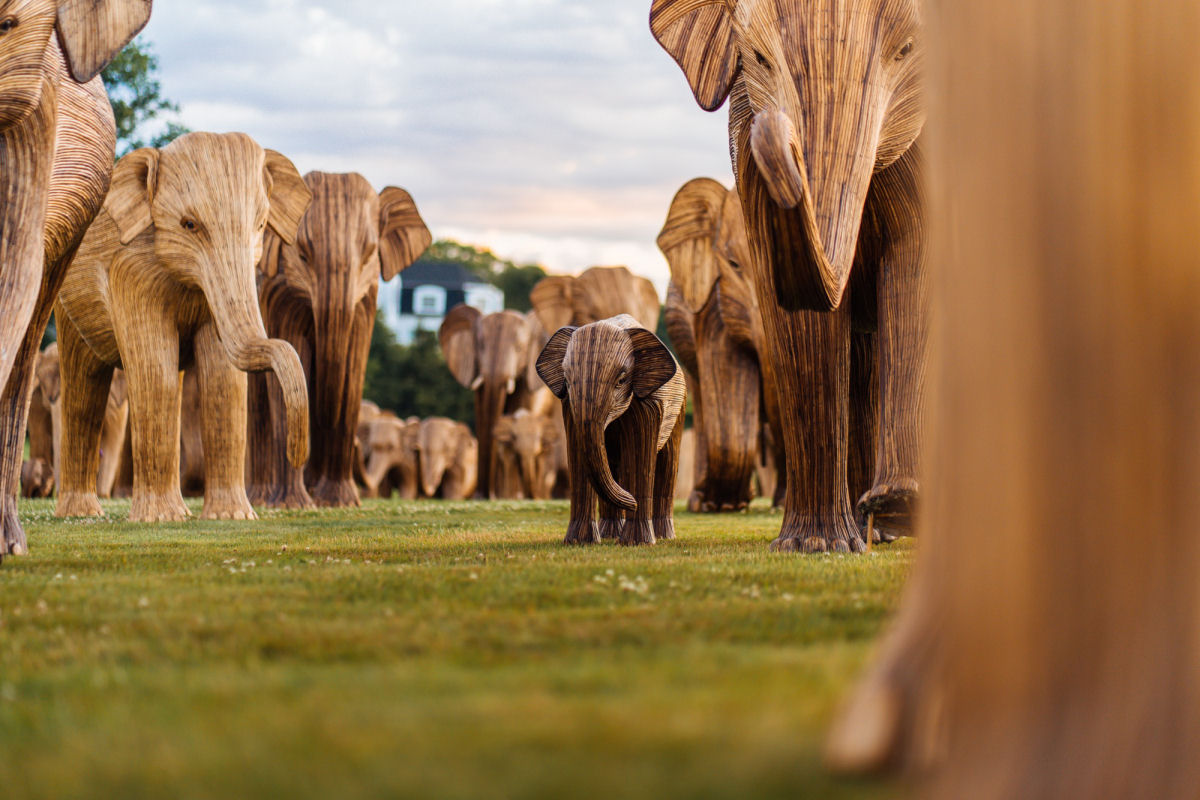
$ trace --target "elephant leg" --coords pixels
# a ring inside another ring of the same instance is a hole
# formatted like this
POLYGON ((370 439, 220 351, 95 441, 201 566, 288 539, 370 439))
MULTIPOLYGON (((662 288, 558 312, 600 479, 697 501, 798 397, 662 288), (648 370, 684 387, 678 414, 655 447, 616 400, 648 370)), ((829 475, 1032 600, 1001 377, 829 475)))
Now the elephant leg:
POLYGON ((206 323, 196 332, 194 343, 199 384, 202 441, 204 454, 204 501, 201 517, 205 519, 228 519, 249 520, 258 519, 246 495, 244 480, 247 401, 246 375, 230 361, 212 323, 206 323))
POLYGON ((106 409, 105 416, 101 431, 100 446, 100 461, 97 482, 97 495, 102 498, 110 498, 116 481, 124 448, 128 424, 128 402, 116 407, 109 405, 106 409))
POLYGON ((60 517, 103 516, 97 495, 97 481, 100 459, 100 438, 105 416, 113 368, 101 362, 82 338, 69 318, 60 308, 56 316, 62 387, 60 400, 62 424, 60 449, 61 474, 55 514, 60 517))
POLYGON ((658 540, 670 540, 675 538, 673 511, 675 488, 678 472, 682 439, 684 431, 684 416, 681 412, 669 439, 655 459, 655 466, 653 496, 653 514, 654 534, 658 540))
POLYGON ((130 418, 132 414, 132 408, 127 416, 122 449, 112 491, 112 498, 124 498, 131 497, 133 478, 132 436, 130 426, 130 418))
POLYGON ((568 439, 568 466, 571 474, 570 517, 567 533, 564 544, 600 544, 601 536, 596 520, 597 496, 578 455, 582 450, 582 442, 578 442, 578 435, 572 420, 569 402, 563 400, 562 409, 565 428, 568 439))
MULTIPOLYGON (((851 497, 858 497, 869 490, 873 484, 877 443, 878 388, 878 372, 876 368, 875 336, 868 332, 854 331, 851 336, 850 422, 848 480, 851 497)), ((874 526, 876 542, 893 541, 896 537, 878 520, 874 526)), ((866 517, 858 520, 863 525, 865 537, 866 517)))
MULTIPOLYGON (((603 497, 597 494, 598 512, 599 519, 598 524, 600 536, 602 540, 620 540, 625 518, 624 510, 607 502, 603 497)), ((621 475, 621 463, 623 455, 621 450, 618 432, 619 420, 610 425, 605 432, 605 444, 611 472, 615 477, 621 475)))
POLYGON ((711 511, 712 507, 707 498, 707 439, 703 419, 703 407, 701 395, 697 389, 697 381, 685 371, 686 390, 693 403, 693 427, 695 439, 693 466, 693 488, 688 500, 687 508, 689 512, 696 513, 711 511))
POLYGON ((626 413, 609 428, 616 428, 619 439, 617 445, 621 453, 616 473, 618 480, 637 500, 637 510, 626 513, 619 539, 621 545, 630 546, 654 544, 656 540, 653 523, 657 441, 662 422, 662 410, 657 402, 648 402, 635 399, 626 413))
POLYGON ((253 505, 267 505, 272 489, 280 480, 276 470, 278 463, 272 452, 276 445, 272 425, 270 395, 267 382, 271 377, 263 372, 247 375, 247 453, 245 478, 248 498, 253 505))
POLYGON ((359 493, 353 479, 355 440, 369 348, 375 317, 375 300, 372 292, 356 306, 348 341, 315 341, 314 374, 317 383, 312 408, 314 451, 310 463, 315 466, 311 494, 318 505, 326 507, 351 507, 360 505, 359 493), (328 391, 332 387, 319 385, 325 379, 336 379, 342 382, 337 392, 328 391))
MULTIPOLYGON (((275 480, 265 504, 269 507, 304 510, 315 509, 316 505, 305 486, 303 468, 292 467, 287 456, 287 413, 282 390, 278 380, 274 375, 265 375, 270 411, 270 445, 267 457, 273 462, 272 473, 275 480)), ((274 311, 269 312, 272 326, 269 335, 285 340, 293 346, 305 367, 306 376, 312 374, 312 350, 309 334, 311 325, 304 315, 308 311, 289 306, 278 317, 274 311)), ((312 396, 311 380, 308 393, 312 396)))
POLYGON ((887 238, 877 244, 881 254, 878 283, 878 369, 879 391, 877 452, 873 484, 858 502, 860 515, 873 514, 882 528, 910 532, 918 494, 918 468, 928 332, 928 284, 921 224, 919 156, 915 149, 876 177, 868 203, 874 205, 883 219, 887 238))

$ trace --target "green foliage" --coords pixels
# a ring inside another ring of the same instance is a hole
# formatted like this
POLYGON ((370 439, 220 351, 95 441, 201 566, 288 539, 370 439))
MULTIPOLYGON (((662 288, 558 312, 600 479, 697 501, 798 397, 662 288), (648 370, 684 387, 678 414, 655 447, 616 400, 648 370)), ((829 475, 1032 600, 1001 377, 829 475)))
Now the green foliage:
POLYGON ((261 521, 129 524, 129 501, 102 501, 107 519, 54 519, 54 500, 20 504, 33 552, 0 566, 0 734, 6 765, 3 798, 266 798, 369 800, 376 798, 650 798, 866 800, 898 796, 896 785, 832 778, 820 762, 820 746, 836 707, 856 680, 886 619, 896 606, 915 551, 909 541, 877 548, 873 557, 783 556, 767 552, 781 520, 758 504, 746 514, 677 515, 677 539, 651 548, 563 547, 567 503, 365 501, 361 508, 316 512, 263 512, 261 521))
POLYGON ((497 286, 505 293, 505 306, 510 309, 527 313, 532 307, 529 296, 534 285, 548 274, 540 265, 526 264, 522 265, 509 260, 501 259, 488 249, 451 240, 441 239, 434 242, 416 263, 461 265, 482 281, 497 286))
POLYGON ((127 45, 103 71, 102 78, 109 96, 117 126, 117 157, 141 147, 161 147, 188 131, 186 127, 173 120, 166 120, 165 126, 146 126, 166 114, 178 114, 178 105, 163 96, 160 83, 157 77, 159 62, 149 42, 139 38, 127 45))
POLYGON ((393 333, 382 321, 382 316, 377 314, 369 351, 363 397, 403 417, 414 416, 422 417, 442 416, 472 424, 474 417, 474 395, 456 382, 446 365, 436 336, 429 331, 419 331, 413 346, 407 347, 398 344, 393 333))
POLYGON ((517 266, 509 263, 500 273, 494 276, 492 283, 504 292, 506 300, 505 304, 508 309, 524 312, 532 310, 530 295, 533 287, 547 275, 546 271, 540 266, 536 265, 517 266))

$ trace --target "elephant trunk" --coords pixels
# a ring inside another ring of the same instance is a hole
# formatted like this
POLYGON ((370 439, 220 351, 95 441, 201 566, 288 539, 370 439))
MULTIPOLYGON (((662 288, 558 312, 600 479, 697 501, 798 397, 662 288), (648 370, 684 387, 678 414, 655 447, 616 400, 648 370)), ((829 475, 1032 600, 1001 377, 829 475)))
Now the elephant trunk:
POLYGON ((366 326, 367 318, 373 321, 373 308, 369 314, 350 302, 340 302, 333 306, 314 309, 315 348, 313 362, 312 434, 315 465, 318 480, 345 481, 351 479, 353 468, 353 444, 361 402, 366 363, 367 347, 357 345, 361 341, 369 341, 370 329, 366 326))
POLYGON ((858 235, 874 168, 879 137, 878 126, 868 125, 856 138, 855 146, 817 141, 801 146, 790 118, 780 109, 767 109, 756 114, 750 129, 750 149, 757 172, 776 208, 756 213, 748 208, 748 221, 758 219, 768 227, 759 232, 772 240, 772 255, 763 266, 783 309, 825 311, 836 309, 842 301, 857 248, 858 235))
POLYGON ((309 456, 309 409, 306 379, 299 357, 291 345, 285 341, 267 338, 258 304, 252 269, 239 270, 227 268, 206 272, 203 289, 222 344, 230 361, 240 370, 253 373, 272 371, 280 383, 287 414, 287 453, 290 464, 298 468, 303 466, 309 456), (236 276, 234 281, 220 280, 232 274, 236 276))
POLYGON ((509 379, 500 376, 490 377, 484 379, 484 383, 476 392, 476 419, 478 442, 478 476, 477 497, 490 498, 495 496, 495 445, 494 428, 496 423, 503 414, 507 397, 509 379))
POLYGON ((436 496, 445 476, 447 466, 445 458, 440 454, 430 454, 430 448, 424 448, 420 456, 419 473, 421 488, 424 496, 432 498, 436 496))
POLYGON ((541 499, 540 483, 539 456, 535 454, 523 453, 520 457, 520 467, 522 484, 526 497, 530 499, 541 499))
POLYGON ((372 453, 365 466, 363 475, 366 486, 371 496, 375 496, 382 482, 391 466, 389 459, 378 453, 372 453))
POLYGON ((585 468, 596 491, 605 501, 626 511, 633 512, 638 508, 636 498, 617 483, 612 474, 605 444, 605 426, 599 422, 577 421, 581 429, 577 440, 583 443, 581 456, 584 460, 585 468))

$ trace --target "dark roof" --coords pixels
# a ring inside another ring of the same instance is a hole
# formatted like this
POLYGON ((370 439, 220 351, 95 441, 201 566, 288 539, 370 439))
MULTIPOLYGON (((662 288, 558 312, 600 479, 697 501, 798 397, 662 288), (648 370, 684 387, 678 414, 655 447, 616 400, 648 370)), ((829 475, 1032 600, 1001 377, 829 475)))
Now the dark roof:
POLYGON ((421 259, 414 263, 401 273, 402 285, 406 288, 411 288, 423 285, 436 285, 448 288, 459 288, 466 283, 487 283, 457 262, 444 262, 421 259))

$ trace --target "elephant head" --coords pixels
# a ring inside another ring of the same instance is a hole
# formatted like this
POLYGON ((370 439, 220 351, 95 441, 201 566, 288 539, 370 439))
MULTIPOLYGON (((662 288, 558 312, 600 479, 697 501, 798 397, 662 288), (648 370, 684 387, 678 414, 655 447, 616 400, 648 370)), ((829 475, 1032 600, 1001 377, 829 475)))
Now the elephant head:
POLYGON ((540 281, 531 292, 531 303, 541 323, 548 332, 570 325, 578 326, 628 313, 649 330, 656 330, 660 311, 660 301, 653 284, 647 279, 634 275, 625 267, 591 267, 577 277, 565 276, 550 276, 540 281))
POLYGON ((266 338, 255 281, 255 267, 261 255, 264 228, 269 225, 285 242, 292 242, 312 195, 290 161, 275 151, 265 150, 244 134, 191 133, 181 137, 162 149, 142 148, 118 161, 105 207, 116 226, 123 246, 140 239, 169 279, 202 294, 226 354, 237 368, 249 372, 273 371, 280 383, 287 411, 288 457, 292 464, 300 467, 308 457, 308 398, 304 373, 296 352, 287 342, 266 338))
POLYGON ((303 178, 313 198, 293 241, 288 242, 271 230, 266 231, 260 270, 267 280, 280 275, 312 321, 311 423, 313 446, 312 478, 318 481, 348 481, 352 471, 352 439, 361 398, 367 351, 375 318, 375 298, 380 278, 389 280, 416 261, 433 240, 411 196, 404 189, 388 187, 378 194, 362 175, 310 172, 303 178))
POLYGON ((744 508, 750 499, 750 485, 757 457, 762 379, 758 353, 762 326, 750 289, 735 258, 744 257, 745 237, 737 195, 712 179, 691 180, 676 195, 657 243, 670 265, 671 278, 666 309, 669 334, 697 387, 696 420, 704 450, 700 457, 704 473, 696 501, 724 509, 744 508))
POLYGON ((108 63, 145 25, 151 13, 151 0, 12 0, 0 8, 0 131, 21 122, 40 104, 47 74, 46 54, 52 35, 57 34, 70 76, 79 83, 90 82, 108 63))
POLYGON ((635 399, 647 399, 677 374, 678 365, 668 349, 654 334, 627 314, 579 327, 563 327, 552 336, 536 362, 537 373, 556 396, 569 404, 575 442, 582 443, 582 452, 571 454, 581 459, 596 490, 605 501, 627 511, 637 511, 637 502, 631 493, 617 483, 612 474, 605 443, 605 432, 609 425, 625 413, 635 399))
POLYGON ((511 415, 505 415, 495 425, 494 436, 500 460, 516 471, 525 497, 532 499, 549 499, 555 476, 550 463, 560 435, 558 427, 553 417, 533 414, 523 408, 511 415))
POLYGON ((463 499, 473 491, 475 464, 478 458, 478 451, 475 438, 466 425, 446 418, 434 417, 422 421, 419 426, 418 441, 420 483, 422 495, 435 498, 442 487, 445 499, 463 499), (450 487, 452 476, 457 478, 458 486, 450 487))
POLYGON ((381 416, 368 424, 367 447, 369 454, 366 464, 365 475, 369 488, 379 487, 389 475, 393 477, 392 484, 397 489, 403 499, 415 499, 417 495, 418 475, 418 451, 420 423, 416 421, 409 421, 390 416, 381 416))
POLYGON ((757 266, 785 309, 831 310, 839 306, 847 288, 871 176, 898 160, 916 140, 926 120, 920 93, 922 53, 920 3, 916 0, 653 0, 649 23, 657 40, 680 65, 700 106, 715 111, 731 96, 730 137, 739 189, 748 218, 760 231, 766 258, 757 266))
POLYGON ((49 497, 53 494, 55 487, 54 471, 52 466, 42 458, 33 458, 22 462, 20 481, 22 498, 44 498, 49 497))
POLYGON ((511 311, 484 315, 472 306, 460 305, 452 309, 443 322, 439 334, 443 354, 450 370, 458 382, 476 393, 476 428, 479 434, 478 490, 481 495, 491 496, 495 490, 493 478, 494 443, 493 432, 496 422, 508 409, 510 398, 537 385, 534 367, 537 355, 538 329, 527 316, 511 311))

